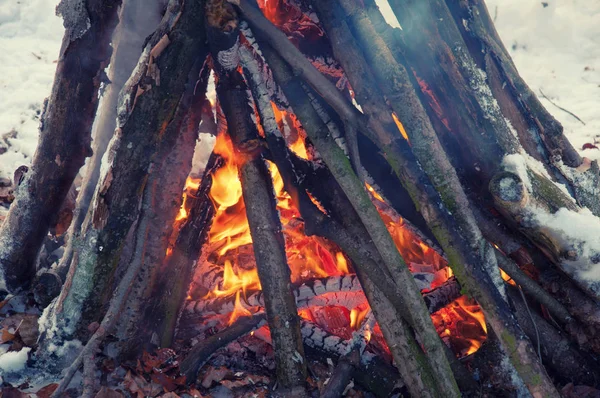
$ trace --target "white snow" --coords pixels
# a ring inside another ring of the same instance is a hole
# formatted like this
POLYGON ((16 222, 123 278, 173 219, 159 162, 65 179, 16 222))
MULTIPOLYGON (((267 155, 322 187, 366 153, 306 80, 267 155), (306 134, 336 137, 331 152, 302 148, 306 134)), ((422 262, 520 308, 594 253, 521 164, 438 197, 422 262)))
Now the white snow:
POLYGON ((16 132, 16 138, 8 138, 10 145, 7 152, 0 156, 0 177, 12 177, 14 170, 21 165, 30 163, 36 147, 38 137, 39 115, 45 97, 49 96, 56 66, 57 59, 64 30, 61 19, 55 16, 55 7, 58 0, 0 0, 0 147, 5 146, 3 136, 12 131, 16 132))
POLYGON ((11 351, 0 355, 0 370, 7 373, 15 373, 20 371, 24 369, 26 362, 28 358, 28 354, 31 349, 30 347, 26 347, 18 351, 11 351))

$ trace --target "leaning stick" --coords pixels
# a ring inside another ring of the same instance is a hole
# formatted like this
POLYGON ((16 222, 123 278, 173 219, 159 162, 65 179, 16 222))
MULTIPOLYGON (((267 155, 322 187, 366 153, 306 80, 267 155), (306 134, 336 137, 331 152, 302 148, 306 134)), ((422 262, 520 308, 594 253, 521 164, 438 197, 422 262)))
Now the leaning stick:
MULTIPOLYGON (((434 395, 435 383, 422 352, 410 332, 405 322, 398 314, 396 308, 402 307, 401 293, 397 286, 378 271, 379 266, 373 261, 371 255, 354 249, 363 246, 356 240, 351 238, 347 230, 331 218, 327 219, 323 213, 311 202, 306 193, 306 189, 298 183, 305 178, 300 178, 290 160, 294 157, 289 153, 274 121, 270 102, 250 53, 241 49, 241 58, 247 71, 255 97, 268 142, 274 159, 284 179, 284 186, 296 201, 301 213, 306 221, 305 229, 307 234, 315 233, 333 240, 361 267, 370 268, 369 275, 376 275, 377 287, 370 281, 368 276, 359 274, 363 288, 380 321, 381 326, 403 377, 414 394, 418 396, 434 395), (395 305, 391 304, 380 290, 378 286, 384 286, 388 297, 392 297, 395 305)), ((311 117, 299 111, 296 98, 290 98, 292 105, 304 124, 305 128, 309 128, 307 124, 308 117, 320 124, 323 129, 327 128, 310 103, 306 102, 307 109, 312 110, 311 117)), ((271 51, 266 45, 263 51, 268 55, 271 51)), ((302 97, 306 99, 306 94, 300 89, 302 97)), ((287 87, 283 87, 285 93, 287 87)))
POLYGON ((372 60, 372 69, 381 86, 386 88, 386 93, 400 120, 404 123, 411 142, 411 147, 448 209, 453 215, 453 219, 462 233, 461 240, 465 243, 460 247, 467 249, 459 255, 466 261, 457 261, 452 254, 457 249, 442 245, 451 261, 451 265, 462 285, 466 287, 482 306, 488 320, 502 341, 504 349, 532 394, 541 394, 547 396, 557 396, 556 390, 537 357, 528 339, 524 337, 507 304, 499 293, 505 287, 494 282, 493 276, 497 278, 499 273, 492 247, 483 239, 455 170, 451 164, 412 85, 406 69, 395 60, 389 49, 375 30, 364 10, 351 0, 340 0, 341 5, 352 24, 362 48, 372 60), (388 84, 391 75, 395 85, 388 84))
POLYGON ((284 239, 273 193, 272 181, 264 160, 261 155, 257 128, 251 117, 252 111, 248 104, 247 89, 242 75, 237 71, 238 63, 239 30, 235 11, 231 5, 216 1, 207 4, 207 21, 211 50, 218 78, 216 90, 228 125, 228 131, 240 160, 240 177, 248 221, 252 238, 258 273, 265 299, 265 307, 274 347, 278 382, 285 391, 297 393, 301 395, 305 394, 306 363, 302 342, 299 319, 290 280, 290 270, 287 262, 284 239))
MULTIPOLYGON (((379 289, 385 289, 387 298, 394 303, 394 307, 403 309, 402 313, 421 335, 421 340, 430 356, 437 359, 443 370, 435 379, 448 381, 450 385, 455 384, 450 367, 445 359, 441 341, 434 328, 425 305, 411 273, 405 265, 377 211, 359 180, 355 176, 345 155, 328 134, 328 129, 318 117, 311 117, 315 112, 299 82, 294 79, 285 63, 267 46, 263 45, 261 48, 267 59, 276 79, 309 135, 338 182, 344 181, 345 185, 341 184, 346 195, 354 200, 353 206, 358 209, 361 222, 370 226, 370 236, 375 245, 383 246, 388 252, 388 260, 384 272, 398 271, 397 284, 386 277, 379 266, 366 267, 370 264, 376 264, 367 256, 365 262, 355 261, 356 265, 369 269, 368 276, 373 279, 379 289), (413 306, 410 310, 406 309, 409 304, 413 306), (398 285, 408 288, 398 289, 398 285)), ((356 241, 348 239, 351 244, 341 248, 347 252, 354 246, 363 247, 364 242, 356 246, 356 241)), ((458 391, 456 387, 446 391, 458 391)), ((335 229, 340 233, 343 228, 335 229)))
POLYGON ((294 66, 294 71, 313 87, 316 92, 336 111, 344 123, 346 136, 349 147, 349 152, 353 168, 362 180, 364 178, 358 152, 357 134, 358 130, 365 131, 364 123, 359 112, 339 91, 332 82, 322 75, 298 49, 288 40, 284 33, 274 26, 250 0, 228 0, 229 2, 237 5, 250 24, 280 55, 285 61, 294 66))
POLYGON ((159 0, 130 0, 123 3, 119 15, 120 21, 113 36, 112 43, 114 50, 109 64, 108 78, 110 82, 102 96, 102 100, 98 112, 99 117, 94 124, 92 134, 94 138, 92 144, 93 154, 86 169, 73 213, 73 218, 65 239, 66 243, 65 252, 55 270, 64 282, 75 248, 75 243, 79 237, 79 233, 90 206, 97 183, 100 177, 100 170, 103 156, 116 127, 117 108, 119 94, 137 63, 141 53, 145 39, 160 22, 159 0))
POLYGON ((0 228, 0 286, 13 293, 28 287, 34 275, 37 256, 56 212, 66 197, 80 168, 84 165, 85 158, 91 155, 91 129, 98 102, 98 90, 111 55, 110 39, 117 22, 117 13, 121 0, 86 0, 79 11, 69 10, 69 1, 61 1, 57 8, 58 13, 64 13, 65 31, 51 95, 41 117, 40 140, 36 149, 31 168, 21 184, 7 216, 0 228))
POLYGON ((110 298, 108 288, 130 227, 138 217, 141 196, 148 177, 150 166, 183 93, 189 72, 203 47, 205 33, 202 25, 197 22, 203 19, 203 3, 199 0, 189 1, 176 0, 169 2, 169 7, 159 27, 149 40, 134 74, 129 79, 122 97, 117 131, 108 149, 107 164, 97 188, 92 207, 82 228, 83 241, 78 252, 79 262, 70 268, 66 283, 70 288, 64 288, 56 303, 48 327, 56 326, 60 333, 55 344, 78 335, 87 335, 86 327, 88 323, 101 318, 102 304, 110 298), (160 73, 174 69, 180 73, 160 73))

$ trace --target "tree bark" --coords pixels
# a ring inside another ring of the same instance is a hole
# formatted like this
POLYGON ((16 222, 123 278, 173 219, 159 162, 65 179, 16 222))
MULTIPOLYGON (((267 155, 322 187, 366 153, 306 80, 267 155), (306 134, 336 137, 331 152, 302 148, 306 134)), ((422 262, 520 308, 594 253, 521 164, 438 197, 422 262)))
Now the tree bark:
POLYGON ((86 0, 80 11, 67 10, 67 1, 61 2, 56 10, 63 13, 66 32, 63 39, 51 95, 45 106, 41 119, 40 138, 30 170, 20 184, 8 214, 0 229, 0 241, 2 245, 0 252, 0 287, 14 293, 28 287, 35 273, 37 255, 50 226, 56 219, 56 215, 86 157, 91 155, 91 129, 98 102, 98 88, 105 78, 104 72, 111 55, 110 39, 117 22, 117 13, 121 0, 86 0))
POLYGON ((92 128, 92 144, 93 154, 86 169, 79 193, 71 224, 67 233, 65 252, 55 270, 64 282, 73 255, 74 243, 78 238, 80 230, 90 205, 97 184, 100 177, 100 168, 103 156, 116 127, 117 107, 119 94, 137 63, 144 45, 145 38, 155 30, 160 21, 160 0, 151 0, 151 7, 146 0, 128 0, 121 8, 119 15, 119 23, 113 36, 112 44, 114 49, 109 65, 108 78, 109 83, 101 98, 96 119, 92 128))
MULTIPOLYGON (((166 130, 175 113, 189 74, 198 53, 202 51, 204 39, 204 28, 196 22, 203 17, 204 2, 199 0, 185 1, 180 0, 171 2, 158 30, 150 37, 134 74, 127 83, 121 104, 116 133, 109 146, 107 161, 94 197, 93 206, 85 220, 81 235, 85 237, 77 251, 78 261, 72 266, 61 294, 53 306, 46 327, 48 344, 59 344, 76 336, 86 340, 88 323, 99 319, 103 312, 102 308, 110 293, 109 288, 126 237, 139 212, 140 197, 146 185, 150 166, 165 135, 166 130)), ((174 128, 171 132, 176 133, 180 130, 174 128)))

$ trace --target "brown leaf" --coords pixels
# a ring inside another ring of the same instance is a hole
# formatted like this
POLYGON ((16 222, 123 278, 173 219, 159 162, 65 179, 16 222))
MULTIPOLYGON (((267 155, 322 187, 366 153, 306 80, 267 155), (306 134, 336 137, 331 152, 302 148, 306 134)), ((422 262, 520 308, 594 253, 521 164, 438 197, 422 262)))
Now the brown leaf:
POLYGON ((179 398, 180 396, 172 392, 168 392, 160 396, 160 398, 179 398))
MULTIPOLYGON (((39 334, 38 321, 39 316, 32 314, 27 314, 19 313, 6 318, 2 322, 2 327, 11 331, 12 328, 13 332, 8 332, 16 336, 20 337, 24 345, 31 347, 35 345, 39 334)), ((3 337, 5 337, 3 332, 3 337)))
POLYGON ((170 392, 175 390, 178 386, 172 378, 162 373, 155 373, 151 375, 151 377, 152 381, 156 383, 161 385, 164 389, 165 391, 170 392))
POLYGON ((111 389, 105 386, 103 386, 98 392, 95 397, 96 398, 123 398, 124 396, 123 394, 117 391, 111 389))
POLYGON ((217 368, 210 366, 206 372, 203 378, 202 382, 202 386, 206 388, 210 388, 213 382, 220 382, 224 378, 229 375, 231 375, 231 371, 225 367, 221 367, 217 368))
POLYGON ((41 388, 36 394, 36 398, 49 398, 54 392, 58 387, 58 383, 53 383, 41 388))
POLYGON ((142 398, 148 395, 145 386, 148 384, 142 377, 135 375, 130 371, 128 371, 124 379, 123 383, 126 389, 133 394, 139 398, 142 398))
POLYGON ((9 332, 9 328, 5 327, 1 330, 0 337, 0 344, 3 344, 14 340, 16 336, 15 334, 9 332))
POLYGON ((563 387, 561 392, 563 397, 568 398, 600 398, 600 390, 587 386, 579 385, 581 386, 574 386, 572 382, 563 387))

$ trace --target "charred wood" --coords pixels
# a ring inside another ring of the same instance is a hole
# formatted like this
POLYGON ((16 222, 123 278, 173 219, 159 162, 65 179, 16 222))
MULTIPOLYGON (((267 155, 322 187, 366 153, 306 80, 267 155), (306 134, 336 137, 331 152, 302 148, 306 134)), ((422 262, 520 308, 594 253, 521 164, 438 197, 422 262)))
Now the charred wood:
MULTIPOLYGON (((355 197, 360 197, 362 205, 361 210, 367 208, 374 213, 371 219, 377 224, 381 221, 381 226, 385 229, 380 217, 358 179, 352 180, 352 171, 348 169, 347 159, 333 140, 329 140, 326 127, 314 110, 301 84, 292 78, 283 61, 266 45, 260 46, 272 69, 276 80, 280 85, 285 93, 292 107, 300 119, 309 136, 325 160, 333 163, 348 184, 359 184, 352 187, 355 197), (324 157, 327 150, 329 158, 324 157)), ((405 308, 402 299, 402 292, 398 292, 397 286, 382 272, 390 272, 382 261, 378 266, 373 260, 373 256, 378 249, 366 250, 364 243, 372 240, 366 239, 367 231, 356 241, 341 227, 333 219, 325 220, 320 226, 330 228, 329 232, 315 230, 314 226, 307 225, 307 233, 316 233, 333 240, 352 258, 357 267, 364 267, 369 270, 368 277, 373 279, 377 287, 376 292, 383 291, 396 308, 405 308), (361 258, 354 258, 353 252, 363 250, 361 258), (339 237, 345 237, 345 243, 341 242, 339 237), (312 227, 314 232, 309 232, 312 227)), ((409 356, 407 352, 403 351, 407 340, 403 336, 397 346, 395 342, 389 345, 398 349, 398 362, 405 364, 411 363, 417 369, 427 362, 422 361, 418 364, 414 361, 415 355, 409 356)), ((377 239, 373 239, 375 244, 382 239, 391 239, 387 230, 383 231, 378 230, 377 239)), ((421 380, 416 380, 413 386, 421 391, 421 380)), ((402 334, 403 327, 390 327, 390 329, 402 334)), ((322 218, 322 213, 316 211, 311 214, 316 217, 322 218)), ((404 283, 405 286, 415 283, 410 274, 410 280, 404 283)), ((354 224, 358 223, 359 217, 352 218, 354 224)), ((431 322, 428 314, 425 322, 431 322)), ((435 334, 435 341, 439 342, 439 337, 435 334)), ((386 318, 377 318, 383 323, 386 318)), ((410 318, 408 311, 402 311, 410 318)), ((392 249, 397 253, 395 244, 392 249)), ((396 314, 395 310, 391 310, 391 314, 396 314)), ((440 347, 441 355, 444 355, 441 346, 440 347)), ((351 212, 355 211, 350 204, 351 212)), ((436 344, 432 340, 429 344, 436 344)), ((408 344, 414 348, 415 344, 408 344)), ((349 217, 347 212, 344 217, 349 217)))
POLYGON ((208 360, 212 354, 220 348, 225 346, 231 342, 259 327, 265 321, 265 315, 262 313, 247 317, 243 317, 239 319, 232 325, 220 332, 209 337, 195 345, 182 361, 180 365, 180 370, 182 374, 186 376, 186 381, 189 385, 195 382, 200 369, 208 360))
POLYGON ((41 116, 40 139, 31 167, 20 184, 14 201, 0 229, 0 238, 3 248, 0 252, 0 277, 8 292, 16 292, 29 286, 35 273, 35 266, 37 255, 50 226, 56 219, 56 212, 61 206, 79 170, 84 164, 85 158, 91 155, 91 129, 98 102, 98 90, 101 83, 105 79, 104 70, 108 63, 111 55, 110 39, 117 22, 117 12, 121 0, 86 0, 84 6, 78 11, 67 10, 68 2, 62 1, 56 11, 63 14, 66 31, 63 40, 51 95, 41 116))
POLYGON ((325 386, 320 396, 322 398, 336 398, 344 395, 345 390, 352 378, 352 374, 356 369, 360 361, 360 353, 355 348, 350 354, 340 357, 332 375, 325 386))
MULTIPOLYGON (((298 308, 306 308, 316 306, 336 305, 352 309, 366 302, 358 277, 350 274, 343 277, 336 276, 323 279, 318 279, 303 284, 293 290, 298 308)), ((461 296, 460 287, 456 278, 452 277, 442 285, 422 294, 430 314, 446 306, 456 299, 461 296)), ((235 297, 218 297, 218 298, 189 301, 185 304, 185 312, 205 316, 230 313, 234 308, 235 297)), ((264 298, 262 292, 255 292, 242 299, 241 305, 246 308, 258 306, 264 307, 264 298)))
POLYGON ((197 190, 187 197, 187 203, 190 207, 188 211, 188 217, 180 228, 179 232, 175 241, 170 247, 173 251, 165 257, 159 271, 160 276, 154 288, 153 296, 159 299, 146 309, 145 319, 151 329, 156 331, 161 346, 166 347, 171 345, 176 323, 185 299, 188 287, 192 277, 195 263, 207 238, 215 210, 209 198, 209 194, 212 183, 211 174, 223 164, 223 159, 218 155, 212 153, 207 164, 200 184, 197 190))

